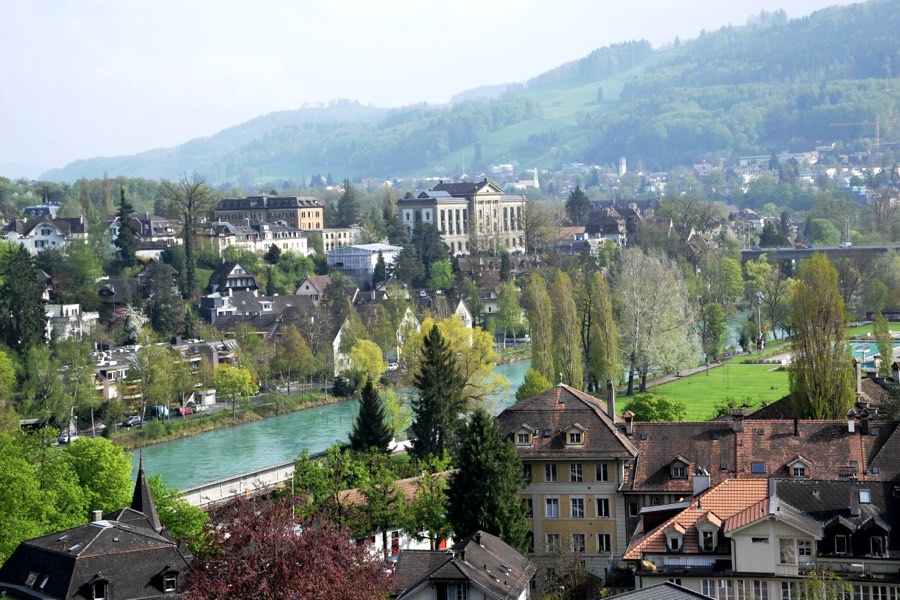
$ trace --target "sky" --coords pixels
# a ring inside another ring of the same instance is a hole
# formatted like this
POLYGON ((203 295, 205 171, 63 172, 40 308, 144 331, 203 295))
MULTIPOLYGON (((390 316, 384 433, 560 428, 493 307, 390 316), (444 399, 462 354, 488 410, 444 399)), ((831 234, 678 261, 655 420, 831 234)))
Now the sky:
POLYGON ((61 0, 0 0, 0 21, 4 24, 0 47, 0 176, 35 176, 43 170, 83 158, 129 154, 180 144, 194 138, 207 136, 260 115, 343 98, 388 108, 420 102, 447 103, 454 94, 477 86, 523 81, 606 45, 643 38, 657 47, 727 25, 744 25, 752 15, 783 8, 792 19, 829 5, 850 3, 843 0, 561 0, 457 0, 441 3, 430 0, 61 0))

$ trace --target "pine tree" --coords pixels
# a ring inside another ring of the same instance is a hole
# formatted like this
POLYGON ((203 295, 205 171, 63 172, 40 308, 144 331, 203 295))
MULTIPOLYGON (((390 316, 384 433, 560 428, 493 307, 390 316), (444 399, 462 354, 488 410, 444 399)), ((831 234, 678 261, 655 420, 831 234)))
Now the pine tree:
POLYGON ((43 290, 36 276, 36 268, 34 259, 25 247, 16 243, 5 243, 0 249, 0 341, 22 355, 29 347, 43 342, 45 335, 46 318, 42 301, 43 290))
POLYGON ((367 379, 366 383, 363 388, 360 400, 360 410, 349 436, 351 448, 357 451, 365 451, 374 448, 383 453, 387 452, 388 447, 393 437, 393 434, 384 404, 371 379, 367 379))
POLYGON ((464 404, 463 393, 464 381, 449 345, 435 324, 424 338, 421 353, 421 371, 414 376, 414 384, 417 390, 417 395, 412 401, 414 420, 411 428, 415 437, 410 453, 421 460, 431 456, 441 456, 456 433, 459 416, 464 404))
POLYGON ((580 226, 586 223, 591 206, 589 198, 579 185, 571 193, 565 205, 569 218, 573 225, 580 226))
POLYGON ((349 179, 345 179, 343 183, 343 189, 342 194, 338 201, 337 208, 337 227, 349 227, 359 222, 360 212, 359 200, 353 187, 349 179))
POLYGON ((448 487, 449 507, 449 518, 456 536, 463 537, 480 530, 496 535, 515 548, 525 551, 528 528, 524 505, 519 493, 526 483, 520 457, 510 440, 504 438, 496 422, 484 408, 480 407, 473 412, 463 436, 461 446, 455 463, 457 470, 452 476, 448 487))
POLYGON ((121 186, 119 207, 117 215, 119 223, 119 231, 118 235, 114 241, 114 244, 118 250, 120 263, 123 267, 129 267, 137 264, 138 260, 136 254, 140 233, 131 217, 134 210, 132 204, 126 200, 124 188, 121 186))
POLYGON ((377 256, 376 264, 374 270, 372 281, 372 286, 374 287, 387 280, 387 266, 382 251, 379 249, 377 256))

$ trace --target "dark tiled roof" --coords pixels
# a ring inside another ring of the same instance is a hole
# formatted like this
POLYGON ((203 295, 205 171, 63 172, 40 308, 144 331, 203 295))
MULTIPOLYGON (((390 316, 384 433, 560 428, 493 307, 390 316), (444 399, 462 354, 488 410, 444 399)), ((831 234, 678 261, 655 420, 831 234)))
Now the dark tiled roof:
POLYGON ((793 412, 789 396, 768 404, 746 415, 744 420, 766 420, 793 419, 793 412))
POLYGON ((698 599, 709 600, 709 596, 688 589, 671 582, 666 581, 662 583, 644 588, 607 597, 625 600, 693 600, 698 599))
POLYGON ((569 386, 560 384, 541 394, 505 409, 497 418, 501 429, 506 436, 513 436, 525 423, 537 430, 531 446, 516 446, 522 458, 538 458, 566 456, 614 457, 631 458, 637 454, 637 448, 612 422, 606 412, 606 403, 590 395, 569 386), (565 430, 577 423, 586 428, 584 443, 580 446, 566 446, 565 430), (549 432, 548 436, 544 436, 544 431, 549 432))

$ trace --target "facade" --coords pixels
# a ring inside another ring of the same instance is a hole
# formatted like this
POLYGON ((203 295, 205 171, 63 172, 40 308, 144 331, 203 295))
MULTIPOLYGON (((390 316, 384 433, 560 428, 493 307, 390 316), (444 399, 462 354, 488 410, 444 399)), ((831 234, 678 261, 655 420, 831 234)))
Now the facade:
POLYGON ((305 232, 281 222, 269 223, 257 220, 247 220, 237 224, 226 222, 218 222, 212 223, 206 235, 221 257, 226 248, 233 247, 240 250, 245 250, 259 254, 267 252, 273 244, 282 251, 304 256, 309 255, 308 241, 305 232))
POLYGON ((420 222, 434 224, 453 255, 464 255, 481 251, 498 250, 503 246, 513 253, 524 253, 524 197, 519 195, 508 195, 496 184, 485 179, 481 182, 441 183, 415 198, 402 199, 397 202, 400 221, 412 232, 420 222))
POLYGON ((395 587, 391 597, 400 600, 526 600, 530 597, 531 581, 535 571, 534 565, 528 559, 494 535, 479 531, 459 541, 449 550, 401 550, 395 568, 395 587))
POLYGON ((355 226, 347 228, 331 228, 323 229, 318 232, 322 235, 323 243, 323 250, 327 253, 335 249, 355 244, 359 241, 361 236, 359 228, 355 226))
POLYGON ((530 508, 533 551, 539 561, 551 560, 564 546, 582 555, 588 571, 598 577, 604 577, 625 551, 627 544, 625 525, 625 505, 619 488, 625 480, 626 468, 632 464, 638 450, 616 424, 614 394, 604 404, 594 397, 561 383, 548 391, 507 408, 497 418, 502 432, 513 440, 531 479, 521 493, 530 508))
POLYGON ((82 312, 80 304, 50 304, 45 306, 47 318, 47 340, 64 340, 73 339, 80 342, 85 336, 90 334, 99 321, 99 312, 82 312))
POLYGON ((247 291, 255 293, 258 288, 254 276, 245 269, 240 263, 232 261, 223 261, 217 268, 210 277, 209 284, 207 290, 210 294, 231 295, 236 292, 240 292, 247 291))
MULTIPOLYGON (((166 248, 182 244, 182 226, 180 222, 146 213, 132 213, 130 218, 138 233, 139 239, 135 255, 144 258, 158 259, 160 255, 166 248)), ((117 239, 121 226, 120 220, 117 215, 111 219, 109 225, 111 247, 114 252, 117 250, 113 242, 117 239)))
POLYGON ((247 219, 268 222, 284 221, 288 227, 303 230, 319 230, 324 227, 323 208, 316 198, 309 197, 277 196, 249 196, 244 198, 220 200, 215 211, 215 219, 235 224, 244 223, 247 219))
POLYGON ((24 220, 20 219, 13 220, 0 230, 0 236, 7 241, 18 243, 24 246, 31 255, 35 256, 45 249, 54 247, 64 251, 66 246, 72 241, 87 241, 88 233, 86 224, 82 218, 52 218, 48 216, 24 220))
POLYGON ((307 297, 315 303, 321 301, 328 286, 331 282, 331 277, 327 275, 310 275, 300 283, 295 294, 307 297))
POLYGON ((379 251, 382 255, 387 266, 393 264, 402 247, 377 243, 343 247, 335 249, 327 253, 327 263, 329 267, 338 269, 357 283, 360 289, 370 289, 379 251))

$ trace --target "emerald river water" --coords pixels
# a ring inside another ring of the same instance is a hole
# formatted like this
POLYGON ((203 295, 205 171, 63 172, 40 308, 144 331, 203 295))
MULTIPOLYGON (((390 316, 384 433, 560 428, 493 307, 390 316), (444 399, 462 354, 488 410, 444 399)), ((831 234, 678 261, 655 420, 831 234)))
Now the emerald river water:
MULTIPOLYGON (((144 464, 148 477, 160 473, 166 486, 182 489, 295 459, 305 448, 311 453, 322 452, 336 441, 345 442, 358 410, 358 400, 348 400, 193 436, 149 446, 143 449, 144 464)), ((531 361, 521 361, 497 366, 495 372, 509 379, 509 387, 490 399, 488 407, 495 415, 514 402, 515 391, 521 384, 531 361)), ((134 473, 137 472, 138 452, 133 452, 134 473)))

